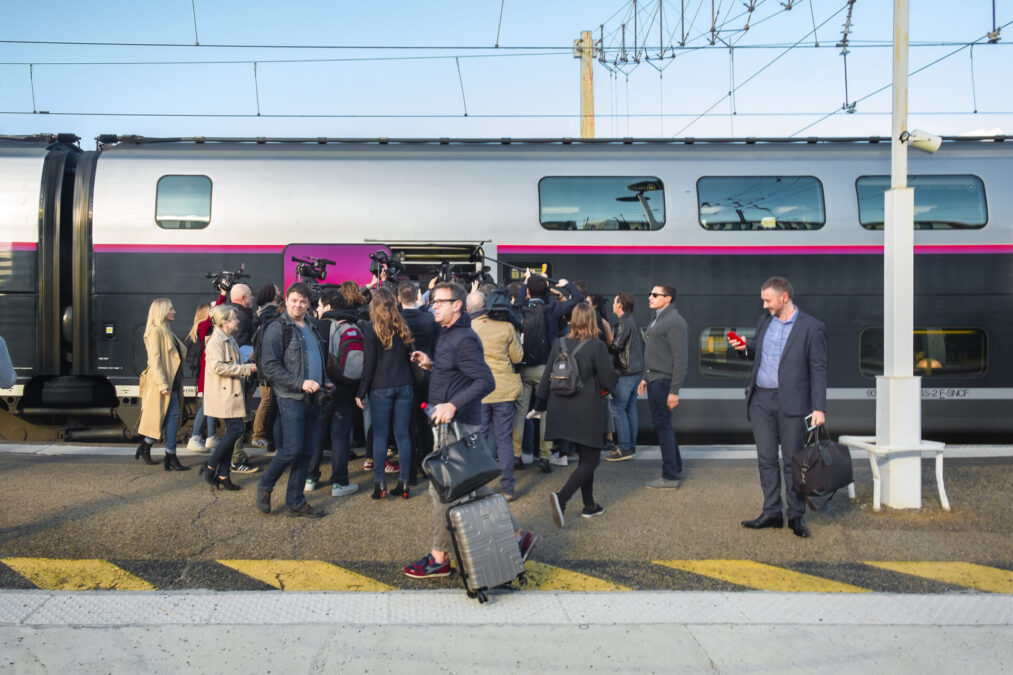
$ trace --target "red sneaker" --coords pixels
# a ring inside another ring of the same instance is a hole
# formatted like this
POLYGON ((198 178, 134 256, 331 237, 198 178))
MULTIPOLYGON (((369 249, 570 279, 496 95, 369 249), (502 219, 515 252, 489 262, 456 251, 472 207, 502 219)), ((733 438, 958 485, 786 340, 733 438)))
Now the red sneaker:
POLYGON ((403 570, 406 575, 413 578, 425 578, 449 576, 451 573, 451 566, 449 557, 444 563, 437 563, 430 552, 423 558, 417 562, 404 567, 403 570))

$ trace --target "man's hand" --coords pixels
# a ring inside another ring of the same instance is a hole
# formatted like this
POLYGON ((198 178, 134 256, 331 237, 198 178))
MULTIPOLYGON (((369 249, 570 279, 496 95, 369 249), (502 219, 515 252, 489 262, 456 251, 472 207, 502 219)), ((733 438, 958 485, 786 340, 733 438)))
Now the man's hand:
POLYGON ((431 370, 433 366, 432 360, 423 351, 413 351, 410 356, 410 361, 415 363, 424 370, 431 370))
POLYGON ((679 405, 679 396, 674 394, 669 394, 667 397, 667 406, 669 410, 672 410, 679 405))
POLYGON ((812 413, 811 423, 813 427, 824 425, 826 419, 825 412, 823 411, 814 410, 812 413))
POLYGON ((725 339, 727 339, 729 343, 735 350, 740 351, 744 351, 746 348, 746 343, 741 340, 737 340, 729 337, 725 339))
POLYGON ((638 385, 637 391, 639 396, 643 396, 647 394, 647 381, 642 379, 638 385))
POLYGON ((431 416, 432 422, 435 424, 442 424, 449 423, 453 418, 456 413, 457 407, 452 403, 447 402, 436 405, 431 416))
POLYGON ((313 394, 320 390, 320 385, 317 381, 306 379, 302 384, 301 389, 306 393, 313 394))
POLYGON ((362 399, 359 397, 355 397, 355 402, 357 406, 361 409, 364 409, 364 405, 362 399))

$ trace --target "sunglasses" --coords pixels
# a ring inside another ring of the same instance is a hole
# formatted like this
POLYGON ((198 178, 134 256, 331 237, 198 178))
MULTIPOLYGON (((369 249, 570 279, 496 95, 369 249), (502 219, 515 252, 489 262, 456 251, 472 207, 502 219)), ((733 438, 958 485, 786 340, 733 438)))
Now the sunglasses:
POLYGON ((661 293, 656 293, 653 292, 648 295, 653 298, 660 297, 670 297, 669 295, 661 293))

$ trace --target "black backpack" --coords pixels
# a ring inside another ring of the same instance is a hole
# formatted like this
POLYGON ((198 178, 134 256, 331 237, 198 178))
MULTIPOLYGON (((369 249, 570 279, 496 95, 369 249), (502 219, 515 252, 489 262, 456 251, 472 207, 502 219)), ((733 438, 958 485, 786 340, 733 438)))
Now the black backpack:
POLYGON ((588 340, 581 341, 570 350, 567 346, 568 339, 561 339, 559 353, 551 365, 551 370, 549 378, 549 385, 550 391, 560 396, 571 396, 583 389, 583 383, 575 356, 588 340))
POLYGON ((542 365, 547 362, 551 347, 549 338, 548 323, 546 315, 546 304, 533 303, 522 307, 522 333, 523 359, 520 365, 529 366, 542 365))
POLYGON ((191 374, 197 374, 201 363, 201 356, 204 351, 204 344, 199 340, 191 340, 188 335, 184 341, 186 348, 186 352, 184 361, 191 374))
POLYGON ((512 303, 508 291, 504 289, 496 289, 489 292, 487 296, 486 311, 490 319, 502 321, 509 321, 519 331, 523 330, 523 315, 520 309, 512 303))

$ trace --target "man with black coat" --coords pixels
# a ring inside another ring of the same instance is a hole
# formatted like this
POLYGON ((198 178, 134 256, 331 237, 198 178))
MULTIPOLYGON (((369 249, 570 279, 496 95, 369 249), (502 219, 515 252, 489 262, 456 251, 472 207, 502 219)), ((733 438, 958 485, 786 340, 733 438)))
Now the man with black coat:
MULTIPOLYGON (((432 313, 418 308, 419 290, 414 283, 405 281, 398 285, 397 292, 404 320, 413 336, 415 349, 423 352, 432 358, 437 332, 437 325, 432 313)), ((409 475, 409 485, 415 486, 422 458, 432 450, 433 442, 430 424, 420 405, 427 400, 429 377, 429 373, 423 373, 420 378, 417 366, 413 364, 413 373, 416 377, 413 390, 413 402, 410 429, 414 450, 409 475)))
MULTIPOLYGON (((481 431, 481 400, 495 389, 495 379, 485 360, 481 341, 472 328, 470 318, 464 312, 465 289, 456 283, 440 283, 435 286, 431 301, 435 320, 440 327, 433 358, 420 351, 413 351, 410 358, 422 368, 431 372, 427 411, 433 424, 448 424, 455 421, 462 438, 481 431)), ((433 540, 431 551, 422 559, 403 568, 405 574, 413 578, 429 578, 449 575, 451 571, 449 553, 453 545, 446 525, 446 508, 431 484, 429 491, 433 506, 431 519, 433 540)), ((522 531, 514 518, 514 528, 522 556, 525 560, 537 539, 532 533, 522 531)), ((487 485, 476 490, 477 497, 493 494, 487 485)))

